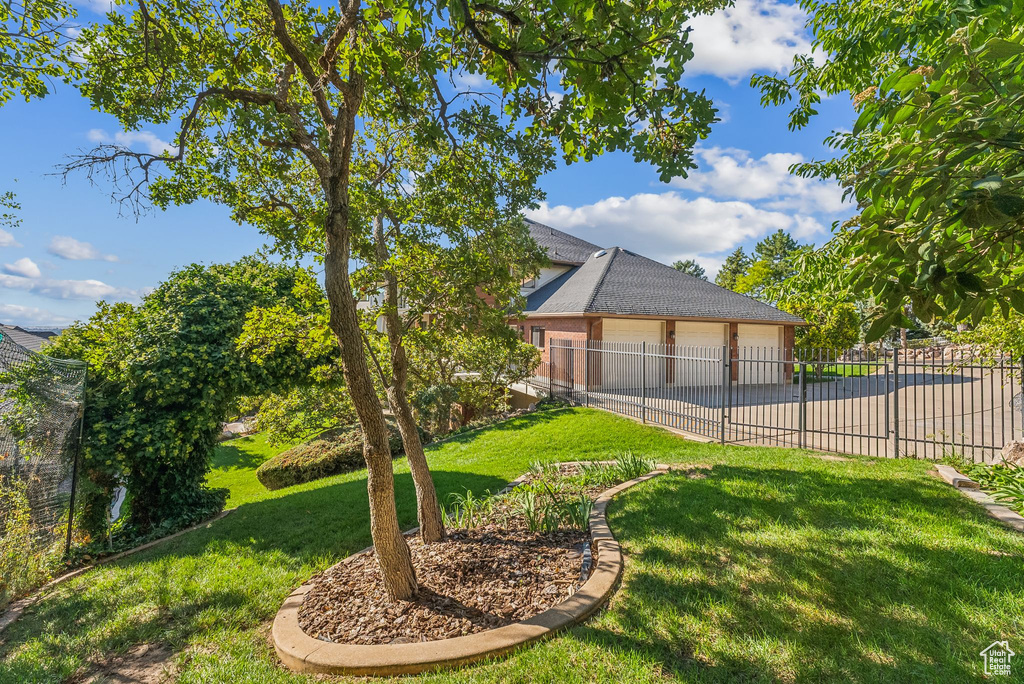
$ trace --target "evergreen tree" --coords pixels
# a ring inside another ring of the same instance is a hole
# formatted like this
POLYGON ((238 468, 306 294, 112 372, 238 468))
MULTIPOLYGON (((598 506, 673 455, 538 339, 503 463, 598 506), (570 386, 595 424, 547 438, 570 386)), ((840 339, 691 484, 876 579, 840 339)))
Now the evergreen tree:
POLYGON ((673 263, 673 268, 682 272, 704 280, 708 280, 705 269, 692 259, 687 259, 685 260, 678 260, 673 263))
POLYGON ((725 260, 716 277, 715 282, 721 286, 730 289, 735 289, 737 278, 746 273, 750 265, 751 260, 746 254, 741 246, 739 247, 725 260))

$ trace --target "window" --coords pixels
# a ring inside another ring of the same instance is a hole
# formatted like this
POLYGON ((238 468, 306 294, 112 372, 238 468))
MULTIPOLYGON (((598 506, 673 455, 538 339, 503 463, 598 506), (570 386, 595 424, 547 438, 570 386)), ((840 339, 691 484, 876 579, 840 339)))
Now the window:
POLYGON ((545 337, 545 330, 543 327, 533 326, 531 328, 531 343, 536 347, 540 349, 544 349, 545 337))
POLYGON ((522 283, 521 287, 525 289, 534 289, 536 286, 536 278, 532 278, 527 280, 522 283))

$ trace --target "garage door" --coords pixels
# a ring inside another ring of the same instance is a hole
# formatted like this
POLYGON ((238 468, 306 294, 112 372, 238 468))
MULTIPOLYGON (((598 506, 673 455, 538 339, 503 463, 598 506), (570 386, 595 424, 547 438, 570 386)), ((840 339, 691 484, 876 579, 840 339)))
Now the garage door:
POLYGON ((603 340, 613 342, 628 342, 635 343, 646 342, 650 344, 662 344, 664 340, 663 331, 665 322, 654 320, 630 319, 611 319, 605 318, 603 322, 603 340))
POLYGON ((656 320, 604 318, 602 325, 602 339, 610 344, 603 346, 606 351, 603 355, 602 384, 605 389, 624 389, 639 390, 641 382, 640 358, 638 354, 640 343, 646 342, 649 348, 646 360, 646 371, 643 375, 643 382, 648 388, 664 387, 666 372, 666 362, 664 358, 665 322, 656 320))
POLYGON ((783 369, 783 350, 782 326, 742 324, 737 326, 739 354, 739 382, 743 384, 768 384, 780 382, 784 376, 783 369))
POLYGON ((728 324, 719 323, 689 322, 677 321, 675 325, 674 372, 670 373, 670 382, 677 386, 695 386, 720 385, 722 381, 721 363, 707 360, 720 358, 726 339, 728 324))

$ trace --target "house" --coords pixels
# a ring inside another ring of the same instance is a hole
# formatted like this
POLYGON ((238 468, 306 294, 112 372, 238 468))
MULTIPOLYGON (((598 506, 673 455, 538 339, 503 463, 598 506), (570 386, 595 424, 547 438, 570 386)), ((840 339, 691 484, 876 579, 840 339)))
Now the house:
POLYGON ((31 351, 40 352, 47 341, 57 334, 50 331, 30 331, 17 326, 12 326, 0 324, 0 336, 9 337, 12 341, 25 348, 31 351))
MULTIPOLYGON (((540 349, 542 359, 536 375, 547 376, 550 357, 550 340, 560 339, 597 342, 642 343, 680 347, 730 348, 732 358, 745 349, 769 349, 780 358, 787 357, 793 348, 796 326, 806 324, 802 319, 747 296, 729 290, 620 247, 604 248, 550 227, 527 220, 532 238, 546 250, 551 265, 542 268, 537 278, 524 283, 521 292, 527 298, 523 318, 511 323, 518 326, 522 337, 540 349)), ((733 366, 733 381, 744 382, 739 364, 733 366)), ((780 366, 780 373, 792 370, 780 366)))

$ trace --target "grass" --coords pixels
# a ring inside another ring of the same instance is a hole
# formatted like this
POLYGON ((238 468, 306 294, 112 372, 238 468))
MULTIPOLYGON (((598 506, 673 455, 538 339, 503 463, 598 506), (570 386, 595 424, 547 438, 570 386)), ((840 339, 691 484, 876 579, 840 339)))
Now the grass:
POLYGON ((269 492, 256 478, 256 470, 263 462, 293 445, 286 445, 275 447, 269 445, 265 435, 260 434, 252 436, 239 438, 222 443, 215 450, 211 471, 207 478, 207 482, 211 487, 226 488, 231 492, 226 505, 231 508, 266 498, 269 492))
MULTIPOLYGON (((502 660, 421 678, 426 681, 776 681, 968 681, 982 678, 979 651, 996 639, 1024 644, 1024 537, 999 526, 971 502, 932 476, 927 462, 861 459, 829 462, 799 451, 697 444, 600 411, 570 409, 533 414, 431 446, 428 453, 440 494, 493 491, 538 460, 605 459, 627 449, 663 461, 707 464, 703 477, 664 475, 622 494, 610 507, 610 522, 628 554, 622 587, 605 613, 559 636, 502 660)), ((258 492, 250 472, 269 452, 257 437, 222 446, 211 482, 231 486, 239 510, 205 528, 70 581, 39 603, 0 637, 0 682, 62 681, 89 675, 96 667, 144 642, 169 645, 179 682, 314 682, 279 668, 268 640, 268 624, 289 592, 312 574, 369 543, 364 471, 273 492, 258 492)), ((404 526, 415 523, 414 494, 404 461, 396 461, 399 514, 404 526)))
MULTIPOLYGON (((839 364, 825 364, 820 366, 820 377, 832 379, 838 377, 862 377, 878 372, 885 367, 878 364, 865 364, 841 363, 839 364)), ((815 366, 810 364, 804 364, 806 367, 806 377, 808 381, 816 381, 815 366)), ((794 373, 794 382, 799 371, 799 364, 794 373)))

